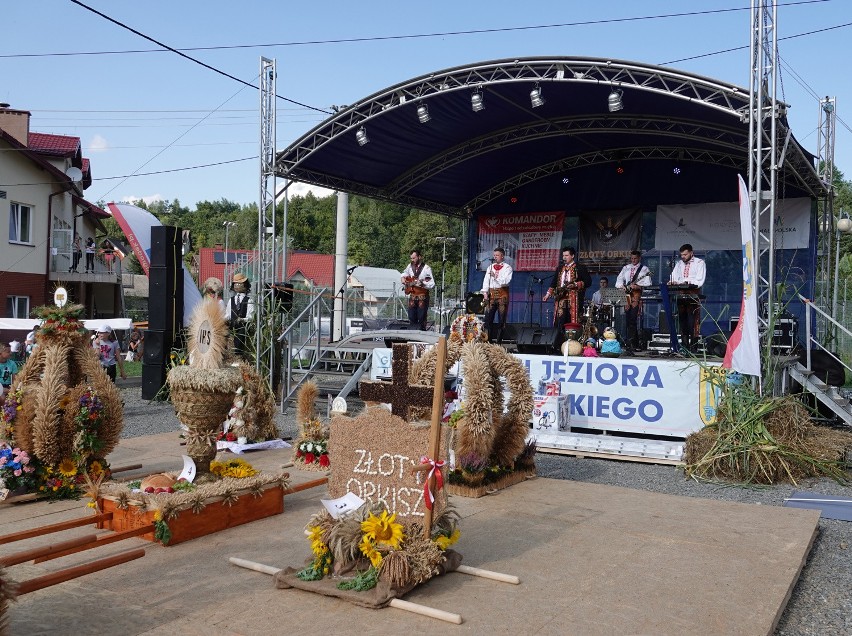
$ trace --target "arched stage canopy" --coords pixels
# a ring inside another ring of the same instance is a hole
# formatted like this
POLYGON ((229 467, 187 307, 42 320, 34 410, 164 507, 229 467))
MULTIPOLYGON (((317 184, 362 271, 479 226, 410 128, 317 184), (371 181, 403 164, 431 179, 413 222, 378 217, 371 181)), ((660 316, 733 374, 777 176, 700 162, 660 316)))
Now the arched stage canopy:
MULTIPOLYGON (((736 173, 747 173, 749 93, 745 88, 685 72, 633 62, 592 58, 543 57, 497 60, 456 67, 415 78, 383 90, 337 112, 278 155, 276 165, 280 177, 456 216, 495 211, 512 197, 517 211, 559 209, 611 209, 625 206, 736 201, 736 173), (623 110, 609 112, 607 100, 612 91, 622 91, 623 110), (533 108, 530 92, 538 86, 544 103, 533 108), (474 112, 471 98, 480 94, 484 108, 474 112), (420 122, 418 107, 427 106, 429 121, 420 122), (361 146, 355 136, 362 127, 369 141, 361 146)), ((814 167, 814 157, 797 144, 783 115, 776 124, 783 160, 778 183, 779 198, 800 197, 822 198, 826 193, 814 167)), ((769 145, 769 117, 763 144, 769 145)), ((786 104, 776 104, 785 113, 786 104)))

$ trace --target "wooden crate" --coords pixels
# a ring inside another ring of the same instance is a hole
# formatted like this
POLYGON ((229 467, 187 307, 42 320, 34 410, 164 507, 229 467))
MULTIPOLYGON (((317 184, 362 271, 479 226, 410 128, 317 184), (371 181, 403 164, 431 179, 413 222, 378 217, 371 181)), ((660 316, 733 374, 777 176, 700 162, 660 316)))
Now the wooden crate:
MULTIPOLYGON (((236 502, 230 506, 224 503, 221 497, 214 497, 208 500, 204 509, 196 514, 191 509, 181 510, 175 518, 167 521, 171 536, 168 546, 174 545, 236 526, 283 513, 284 507, 284 491, 281 485, 270 485, 264 488, 260 497, 255 497, 247 491, 240 495, 236 502)), ((138 528, 154 522, 154 510, 147 510, 141 513, 138 506, 130 506, 126 509, 119 508, 116 499, 105 497, 98 500, 101 510, 113 513, 112 520, 98 523, 97 528, 110 529, 118 532, 138 528)), ((155 541, 153 531, 140 536, 149 541, 155 541)))

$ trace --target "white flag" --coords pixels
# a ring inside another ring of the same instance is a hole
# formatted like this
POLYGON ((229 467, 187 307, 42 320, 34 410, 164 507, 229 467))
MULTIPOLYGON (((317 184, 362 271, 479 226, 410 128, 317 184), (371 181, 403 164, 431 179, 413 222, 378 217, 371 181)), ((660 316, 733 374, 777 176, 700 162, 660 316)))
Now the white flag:
POLYGON ((723 366, 744 374, 761 376, 761 368, 757 300, 757 281, 755 275, 755 253, 752 228, 749 193, 742 176, 738 175, 740 219, 742 241, 743 283, 742 303, 739 321, 736 328, 729 338, 723 366))

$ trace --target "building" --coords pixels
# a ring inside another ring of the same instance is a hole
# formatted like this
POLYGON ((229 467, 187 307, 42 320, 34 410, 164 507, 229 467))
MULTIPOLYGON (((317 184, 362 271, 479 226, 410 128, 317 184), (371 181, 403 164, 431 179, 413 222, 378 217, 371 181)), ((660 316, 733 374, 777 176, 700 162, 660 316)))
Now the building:
POLYGON ((83 157, 79 137, 30 132, 30 112, 8 108, 8 104, 0 104, 0 233, 0 311, 5 318, 29 318, 34 307, 51 302, 54 289, 60 285, 67 289, 70 301, 84 305, 86 318, 112 318, 122 315, 121 272, 120 258, 100 250, 95 256, 94 273, 86 273, 85 243, 89 237, 100 243, 106 234, 102 221, 111 215, 84 198, 84 192, 92 183, 90 161, 83 157), (80 236, 83 250, 75 273, 73 241, 75 236, 80 236))
MULTIPOLYGON (((310 288, 321 287, 332 288, 334 280, 334 255, 297 250, 289 253, 287 266, 288 272, 287 281, 310 288)), ((210 248, 199 248, 199 263, 197 280, 200 287, 209 277, 215 277, 225 282, 229 281, 233 273, 243 271, 250 272, 251 264, 256 259, 256 252, 252 250, 227 250, 227 256, 221 244, 210 248), (228 263, 228 272, 226 277, 225 270, 226 259, 228 263)), ((278 281, 282 281, 279 261, 278 281)))

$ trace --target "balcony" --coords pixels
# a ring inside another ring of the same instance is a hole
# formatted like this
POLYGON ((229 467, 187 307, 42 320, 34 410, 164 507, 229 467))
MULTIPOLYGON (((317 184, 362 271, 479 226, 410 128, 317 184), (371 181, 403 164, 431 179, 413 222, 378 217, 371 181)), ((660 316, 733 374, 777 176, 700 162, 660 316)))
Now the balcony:
POLYGON ((122 262, 120 258, 114 257, 111 263, 107 263, 97 254, 94 260, 94 272, 85 273, 85 253, 77 265, 77 272, 68 272, 73 262, 72 253, 54 250, 50 258, 49 280, 61 282, 82 282, 112 284, 122 284, 122 262))

